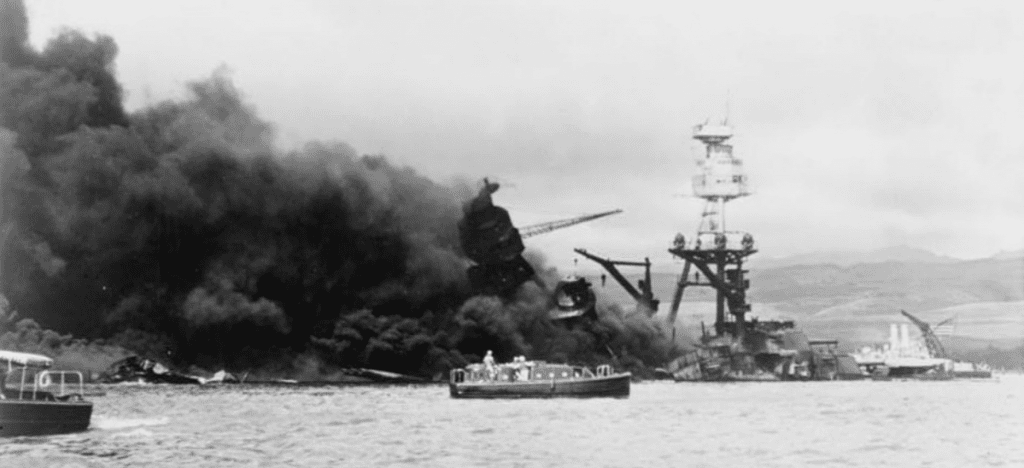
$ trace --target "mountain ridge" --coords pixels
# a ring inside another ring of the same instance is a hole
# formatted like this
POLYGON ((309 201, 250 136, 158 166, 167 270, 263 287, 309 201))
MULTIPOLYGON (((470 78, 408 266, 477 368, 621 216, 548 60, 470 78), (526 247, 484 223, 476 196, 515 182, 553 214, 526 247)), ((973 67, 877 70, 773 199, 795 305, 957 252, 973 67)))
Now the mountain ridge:
MULTIPOLYGON (((1014 341, 1015 337, 1024 340, 1024 257, 991 258, 945 261, 892 261, 841 266, 833 264, 790 265, 771 268, 750 267, 748 277, 752 283, 747 296, 753 307, 753 314, 783 315, 825 337, 830 329, 835 338, 853 340, 885 338, 889 324, 906 322, 898 310, 906 310, 932 322, 956 315, 962 326, 959 333, 985 340, 1014 341)), ((685 291, 679 317, 688 317, 704 314, 703 320, 713 319, 714 290, 707 287, 689 287, 685 291)), ((662 300, 662 314, 670 305, 679 273, 655 273, 651 275, 655 296, 662 300)), ((598 277, 590 276, 597 294, 609 302, 628 304, 633 301, 611 277, 603 288, 598 277)), ((643 276, 633 270, 625 276, 635 285, 643 276)))
POLYGON ((756 268, 776 268, 785 266, 804 265, 831 264, 839 266, 849 266, 860 264, 899 262, 934 263, 953 263, 967 260, 936 254, 926 249, 904 245, 898 245, 871 250, 861 251, 850 250, 842 251, 826 251, 806 253, 780 257, 751 257, 749 265, 756 268))

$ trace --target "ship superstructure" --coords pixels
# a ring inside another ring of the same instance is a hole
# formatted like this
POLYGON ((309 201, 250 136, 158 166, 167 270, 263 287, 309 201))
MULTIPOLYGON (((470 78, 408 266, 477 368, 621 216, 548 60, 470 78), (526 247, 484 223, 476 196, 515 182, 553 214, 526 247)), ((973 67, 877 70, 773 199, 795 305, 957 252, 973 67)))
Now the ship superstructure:
POLYGON ((686 286, 710 286, 716 290, 716 310, 715 333, 719 335, 729 333, 741 338, 745 332, 746 314, 752 309, 745 299, 749 283, 744 277, 743 261, 755 252, 753 237, 749 233, 726 229, 726 206, 728 202, 750 194, 742 161, 733 154, 733 146, 729 143, 734 131, 727 121, 716 124, 706 123, 693 127, 693 138, 704 144, 704 151, 696 160, 699 173, 692 178, 693 194, 705 202, 696 236, 688 238, 681 234, 677 235, 669 252, 685 262, 677 285, 669 313, 669 325, 674 324, 686 286))
POLYGON ((692 178, 693 194, 705 202, 696 235, 688 238, 681 234, 677 235, 669 252, 684 262, 667 318, 674 335, 677 314, 687 287, 710 287, 716 291, 715 322, 710 332, 701 323, 701 337, 695 350, 670 363, 668 370, 678 380, 806 380, 860 378, 862 374, 851 357, 840 353, 835 340, 811 340, 790 321, 752 319, 748 316, 752 309, 746 297, 750 285, 744 265, 745 259, 756 252, 753 236, 749 233, 728 228, 726 222, 726 207, 729 202, 750 195, 742 160, 734 155, 732 143, 733 130, 726 120, 715 124, 707 122, 693 127, 693 138, 705 146, 696 161, 699 172, 692 178))

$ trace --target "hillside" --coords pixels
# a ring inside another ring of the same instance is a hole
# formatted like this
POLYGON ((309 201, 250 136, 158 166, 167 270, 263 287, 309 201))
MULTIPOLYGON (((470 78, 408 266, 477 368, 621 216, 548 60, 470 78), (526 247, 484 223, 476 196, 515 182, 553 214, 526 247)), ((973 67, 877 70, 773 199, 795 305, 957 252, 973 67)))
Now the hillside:
POLYGON ((750 276, 752 284, 750 295, 755 301, 772 303, 799 316, 807 315, 843 317, 877 313, 881 308, 921 311, 980 302, 1008 302, 1024 300, 1024 259, 985 259, 950 263, 926 263, 892 262, 841 267, 832 265, 811 265, 752 271, 750 276))
POLYGON ((959 261, 951 257, 938 255, 924 249, 905 246, 895 246, 869 251, 820 252, 777 258, 762 256, 756 256, 752 258, 750 263, 752 268, 767 269, 799 265, 826 265, 849 266, 864 264, 894 262, 917 263, 954 263, 959 261))
MULTIPOLYGON (((749 276, 751 281, 750 298, 753 303, 771 303, 795 316, 839 316, 871 314, 882 308, 916 310, 927 310, 979 302, 1010 302, 1024 300, 1024 259, 984 259, 941 264, 897 262, 862 264, 845 267, 833 265, 802 265, 765 269, 751 269, 749 276)), ((666 302, 670 302, 678 274, 654 273, 652 279, 656 295, 666 302)), ((613 302, 629 302, 629 296, 609 277, 604 289, 597 278, 592 277, 597 290, 607 295, 613 302)), ((684 301, 710 301, 714 297, 710 288, 691 288, 686 289, 684 301)), ((643 276, 631 273, 628 277, 634 284, 643 276)))
MULTIPOLYGON (((774 268, 751 267, 749 297, 755 315, 766 318, 779 317, 795 319, 813 337, 842 339, 851 345, 886 340, 888 335, 888 323, 906 323, 898 310, 903 309, 933 323, 955 316, 956 339, 964 340, 966 349, 983 348, 991 345, 1003 348, 1019 346, 1024 338, 1024 258, 1013 255, 1001 255, 993 258, 974 260, 889 261, 848 265, 822 264, 791 265, 774 268)), ((701 320, 709 323, 713 320, 714 296, 711 288, 688 288, 678 318, 679 325, 696 331, 701 320)), ((661 273, 652 276, 656 296, 662 300, 661 314, 666 314, 678 275, 661 273)), ((609 278, 605 288, 593 277, 597 293, 610 302, 627 303, 632 301, 618 284, 609 278)), ((633 274, 628 276, 634 284, 642 276, 633 274)))

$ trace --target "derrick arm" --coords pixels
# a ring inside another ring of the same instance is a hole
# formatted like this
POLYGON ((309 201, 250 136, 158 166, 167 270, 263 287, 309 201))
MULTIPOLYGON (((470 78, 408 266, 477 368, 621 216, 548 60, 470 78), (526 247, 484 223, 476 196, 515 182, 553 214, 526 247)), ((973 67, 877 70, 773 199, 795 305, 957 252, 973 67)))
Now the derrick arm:
POLYGON ((576 248, 575 252, 601 265, 635 300, 642 301, 644 297, 642 293, 635 288, 618 270, 615 265, 620 264, 638 266, 642 266, 646 264, 639 262, 615 262, 608 259, 604 259, 591 254, 584 249, 576 248))
POLYGON ((685 288, 689 284, 687 283, 691 266, 690 262, 686 261, 677 284, 669 312, 668 324, 674 326, 685 288))
POLYGON ((930 332, 930 328, 928 324, 914 316, 904 310, 899 311, 920 329, 924 333, 930 332))
POLYGON ((578 224, 621 213, 622 209, 617 209, 604 212, 591 214, 573 218, 542 223, 526 226, 519 229, 521 238, 527 238, 578 224))
POLYGON ((901 314, 905 316, 919 328, 925 340, 926 345, 933 357, 940 358, 946 358, 947 356, 946 352, 943 346, 929 324, 912 315, 904 310, 900 310, 901 314))

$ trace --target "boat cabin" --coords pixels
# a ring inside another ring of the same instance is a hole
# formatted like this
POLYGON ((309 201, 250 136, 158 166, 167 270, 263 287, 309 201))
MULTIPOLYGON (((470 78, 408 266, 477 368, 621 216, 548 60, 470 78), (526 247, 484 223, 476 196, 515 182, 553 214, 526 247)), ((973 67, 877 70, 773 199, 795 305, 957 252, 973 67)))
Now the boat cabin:
POLYGON ((0 350, 0 400, 66 401, 71 400, 82 400, 84 381, 82 374, 77 371, 58 371, 50 370, 53 360, 45 356, 34 354, 0 350))
POLYGON ((585 367, 562 364, 549 363, 542 361, 520 361, 509 363, 499 364, 490 369, 482 364, 472 364, 463 369, 453 369, 451 377, 452 383, 473 382, 516 382, 539 381, 582 380, 608 376, 613 373, 610 365, 603 365, 596 368, 596 373, 585 367))
POLYGON ((571 366, 563 364, 545 364, 534 368, 530 376, 531 380, 567 380, 585 378, 591 378, 595 376, 589 369, 582 367, 571 366))

